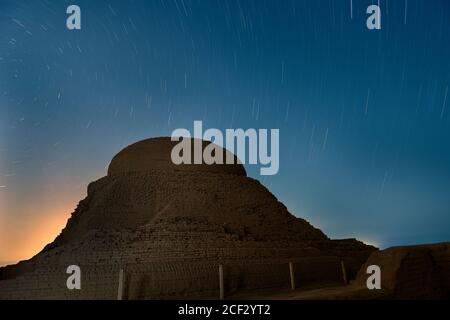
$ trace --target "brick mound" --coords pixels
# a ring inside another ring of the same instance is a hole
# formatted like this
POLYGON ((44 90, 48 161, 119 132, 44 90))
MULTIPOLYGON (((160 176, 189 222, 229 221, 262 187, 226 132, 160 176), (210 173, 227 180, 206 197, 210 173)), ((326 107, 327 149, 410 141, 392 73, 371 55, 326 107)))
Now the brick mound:
POLYGON ((441 243, 439 244, 395 247, 380 251, 373 252, 357 274, 357 278, 347 286, 341 286, 297 291, 286 293, 275 293, 234 295, 232 299, 265 299, 288 300, 420 300, 450 300, 450 243, 441 243), (366 283, 368 278, 367 269, 369 265, 378 265, 381 270, 381 290, 369 290, 366 283))
POLYGON ((300 283, 319 286, 342 283, 341 260, 344 260, 349 278, 353 278, 375 248, 354 240, 332 240, 304 220, 293 216, 259 181, 247 177, 243 165, 173 165, 170 160, 170 151, 173 144, 168 137, 142 141, 123 150, 112 160, 107 176, 89 184, 87 197, 80 202, 61 234, 39 254, 27 261, 0 269, 0 299, 115 299, 117 295, 119 269, 125 269, 124 297, 128 299, 195 298, 216 298, 218 294, 218 264, 224 265, 226 294, 240 290, 290 286, 288 263, 294 262, 300 283), (80 266, 82 273, 82 290, 69 291, 66 287, 66 268, 72 264, 80 266))
POLYGON ((381 281, 384 294, 384 298, 403 299, 450 299, 450 243, 442 243, 440 244, 396 247, 373 253, 358 274, 355 284, 356 287, 365 287, 367 278, 366 270, 368 265, 378 265, 381 270, 381 281))
MULTIPOLYGON (((168 138, 155 138, 141 141, 127 147, 117 154, 110 163, 108 170, 108 175, 114 175, 129 172, 164 171, 170 170, 204 172, 214 173, 233 174, 242 176, 246 176, 246 172, 243 166, 235 163, 240 163, 237 157, 227 150, 221 148, 216 145, 212 144, 214 146, 221 150, 223 154, 222 160, 223 164, 216 164, 208 165, 204 164, 188 165, 175 165, 171 160, 171 155, 173 147, 179 143, 168 138), (234 164, 226 164, 227 156, 234 160, 234 164)), ((194 153, 196 145, 203 150, 211 144, 210 142, 197 139, 188 139, 191 143, 191 162, 194 163, 194 153)))

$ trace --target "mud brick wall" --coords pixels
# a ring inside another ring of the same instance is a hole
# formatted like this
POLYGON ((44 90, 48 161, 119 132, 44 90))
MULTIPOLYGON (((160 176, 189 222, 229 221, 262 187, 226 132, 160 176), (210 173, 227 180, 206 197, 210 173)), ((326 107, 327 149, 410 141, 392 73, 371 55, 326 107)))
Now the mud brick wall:
MULTIPOLYGON (((132 299, 207 298, 218 298, 219 290, 218 262, 159 261, 152 263, 120 265, 121 264, 86 265, 80 264, 82 273, 81 282, 81 290, 67 290, 66 281, 69 276, 66 272, 66 266, 58 266, 25 274, 16 279, 0 281, 0 299, 117 299, 119 276, 119 272, 122 267, 125 273, 123 299, 132 299)), ((221 262, 224 267, 225 294, 231 294, 240 290, 255 290, 267 288, 275 288, 286 289, 290 287, 289 261, 260 260, 250 261, 235 260, 221 262)), ((298 287, 320 284, 327 284, 342 283, 342 274, 340 270, 340 260, 336 257, 317 257, 294 261, 296 281, 298 287)))
POLYGON ((366 270, 368 265, 376 265, 380 267, 382 288, 389 292, 389 297, 397 299, 435 299, 448 298, 450 295, 450 244, 438 244, 434 245, 428 245, 408 247, 397 247, 374 253, 370 256, 366 264, 362 266, 355 283, 365 288, 367 277, 366 270))
MULTIPOLYGON (((219 283, 218 269, 219 263, 172 263, 162 265, 127 267, 124 297, 130 299, 141 299, 187 297, 200 297, 217 298, 219 293, 218 281, 219 283)), ((285 289, 290 287, 289 261, 283 262, 268 260, 255 262, 233 261, 223 262, 225 294, 231 294, 243 290, 256 290, 270 288, 276 288, 285 289)), ((314 258, 301 259, 294 262, 296 280, 298 287, 316 285, 334 285, 343 283, 340 259, 336 257, 318 257, 314 258)))

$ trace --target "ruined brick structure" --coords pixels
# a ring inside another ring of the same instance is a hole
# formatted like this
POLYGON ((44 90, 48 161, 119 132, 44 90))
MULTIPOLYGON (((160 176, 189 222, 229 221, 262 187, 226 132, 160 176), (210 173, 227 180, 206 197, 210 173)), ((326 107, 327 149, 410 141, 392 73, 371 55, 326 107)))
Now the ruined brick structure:
POLYGON ((293 216, 260 182, 247 177, 243 165, 173 165, 170 159, 170 151, 174 144, 169 138, 158 138, 139 142, 121 151, 111 162, 107 176, 89 184, 87 197, 79 203, 61 234, 39 254, 27 261, 0 269, 0 299, 115 299, 117 295, 119 269, 125 269, 124 299, 197 298, 218 298, 218 282, 217 269, 219 264, 224 265, 226 294, 244 290, 257 290, 263 288, 286 288, 290 286, 288 263, 294 261, 298 286, 310 286, 342 283, 341 263, 344 259, 349 279, 354 278, 360 267, 375 249, 355 240, 332 240, 304 220, 293 216), (66 288, 66 268, 70 265, 79 265, 82 271, 82 289, 70 291, 66 288))

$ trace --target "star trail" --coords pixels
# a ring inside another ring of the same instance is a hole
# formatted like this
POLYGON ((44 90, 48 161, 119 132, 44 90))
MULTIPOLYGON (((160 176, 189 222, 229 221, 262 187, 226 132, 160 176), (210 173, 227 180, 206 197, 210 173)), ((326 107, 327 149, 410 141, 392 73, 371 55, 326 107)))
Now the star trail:
POLYGON ((190 128, 195 120, 202 121, 208 128, 280 128, 280 163, 278 175, 259 177, 258 168, 247 167, 249 175, 261 181, 296 215, 306 219, 334 238, 356 237, 381 247, 442 241, 450 239, 450 58, 450 3, 446 0, 373 1, 291 0, 258 0, 86 1, 19 1, 3 0, 0 7, 0 262, 29 258, 57 235, 85 192, 88 183, 105 175, 108 162, 122 147, 149 137, 169 136, 175 128, 190 128), (81 7, 81 30, 70 30, 66 27, 67 7, 72 4, 81 7), (381 30, 368 30, 366 7, 377 3, 381 9, 381 30))

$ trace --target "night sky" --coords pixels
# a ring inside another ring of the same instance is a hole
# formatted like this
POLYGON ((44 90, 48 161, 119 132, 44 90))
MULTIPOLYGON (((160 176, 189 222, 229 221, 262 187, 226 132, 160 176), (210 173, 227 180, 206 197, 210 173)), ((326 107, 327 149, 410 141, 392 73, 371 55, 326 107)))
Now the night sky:
POLYGON ((305 218, 333 238, 355 237, 381 247, 396 245, 450 241, 450 2, 446 0, 392 0, 388 1, 342 0, 224 0, 110 1, 96 0, 52 1, 34 0, 26 1, 0 0, 0 262, 29 258, 57 235, 79 200, 85 196, 88 183, 105 175, 110 159, 123 147, 145 138, 170 135, 177 128, 192 128, 194 120, 202 120, 205 128, 280 128, 280 172, 272 177, 259 177, 259 166, 247 166, 249 175, 260 180, 297 216, 305 218), (80 5, 82 14, 82 30, 69 31, 66 27, 66 7, 71 4, 80 5), (368 30, 366 9, 371 3, 380 4, 382 11, 382 30, 368 30))

